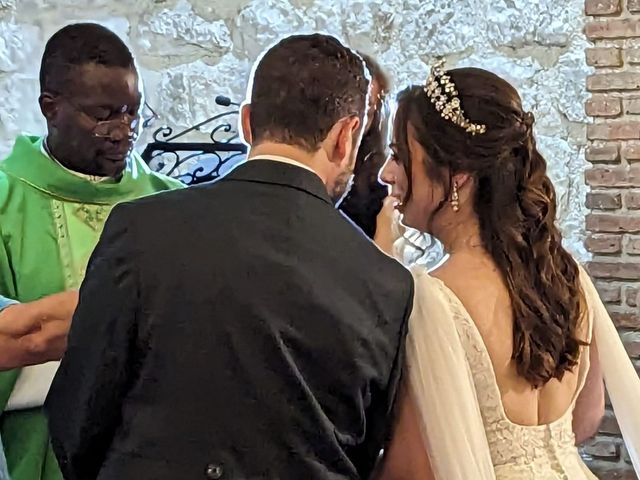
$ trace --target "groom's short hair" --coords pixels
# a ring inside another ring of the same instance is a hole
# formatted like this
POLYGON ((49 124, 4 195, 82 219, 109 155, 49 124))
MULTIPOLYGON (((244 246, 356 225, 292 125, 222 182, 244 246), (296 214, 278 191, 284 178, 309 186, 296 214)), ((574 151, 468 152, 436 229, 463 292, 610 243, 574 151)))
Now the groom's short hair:
POLYGON ((333 126, 342 118, 355 116, 363 120, 366 109, 366 100, 369 84, 369 75, 361 57, 334 37, 322 34, 290 36, 282 40, 268 50, 257 63, 253 75, 253 83, 251 91, 251 132, 254 143, 269 141, 299 146, 311 151, 316 151, 333 126))

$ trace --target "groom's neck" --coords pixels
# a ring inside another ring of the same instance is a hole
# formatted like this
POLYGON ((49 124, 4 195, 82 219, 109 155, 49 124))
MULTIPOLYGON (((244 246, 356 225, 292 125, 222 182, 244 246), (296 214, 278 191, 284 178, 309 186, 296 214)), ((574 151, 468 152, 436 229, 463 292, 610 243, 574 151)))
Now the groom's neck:
POLYGON ((300 163, 312 169, 323 181, 326 184, 327 173, 317 152, 310 152, 302 148, 293 145, 271 142, 263 142, 256 145, 252 145, 248 154, 248 158, 273 156, 284 157, 300 163))

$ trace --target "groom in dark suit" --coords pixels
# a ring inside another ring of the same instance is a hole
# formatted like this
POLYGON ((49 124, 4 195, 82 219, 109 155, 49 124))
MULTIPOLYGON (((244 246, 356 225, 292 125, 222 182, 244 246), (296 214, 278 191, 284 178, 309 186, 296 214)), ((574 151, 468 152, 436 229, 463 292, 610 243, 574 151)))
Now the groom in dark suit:
POLYGON ((72 327, 67 350, 47 401, 54 450, 66 480, 278 479, 282 480, 365 479, 371 474, 386 436, 403 360, 403 344, 414 288, 410 274, 396 262, 382 253, 334 209, 334 202, 346 191, 364 125, 369 81, 361 58, 334 38, 317 34, 288 37, 267 51, 255 68, 249 103, 242 108, 242 130, 251 148, 248 160, 218 182, 121 205, 113 211, 91 260, 72 327))

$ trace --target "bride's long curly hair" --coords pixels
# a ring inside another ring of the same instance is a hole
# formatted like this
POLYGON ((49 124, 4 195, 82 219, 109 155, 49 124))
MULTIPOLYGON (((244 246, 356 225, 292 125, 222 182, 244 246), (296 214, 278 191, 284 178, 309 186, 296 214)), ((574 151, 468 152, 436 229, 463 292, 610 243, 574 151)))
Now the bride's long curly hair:
POLYGON ((486 125, 486 133, 473 136, 440 115, 424 92, 424 86, 412 86, 400 93, 394 124, 399 157, 411 179, 411 164, 408 152, 408 124, 413 127, 415 138, 427 154, 426 170, 430 178, 444 187, 444 195, 430 221, 449 203, 453 175, 460 172, 471 174, 475 184, 474 210, 479 220, 482 243, 503 276, 509 291, 513 315, 513 358, 518 373, 537 389, 553 378, 562 380, 564 373, 577 365, 582 344, 578 334, 583 316, 585 301, 579 278, 579 266, 562 245, 560 232, 556 225, 556 197, 552 183, 546 172, 546 162, 537 149, 532 129, 533 115, 523 111, 521 100, 517 92, 509 83, 492 73, 477 68, 460 68, 446 72, 454 83, 467 118, 472 122, 486 125))

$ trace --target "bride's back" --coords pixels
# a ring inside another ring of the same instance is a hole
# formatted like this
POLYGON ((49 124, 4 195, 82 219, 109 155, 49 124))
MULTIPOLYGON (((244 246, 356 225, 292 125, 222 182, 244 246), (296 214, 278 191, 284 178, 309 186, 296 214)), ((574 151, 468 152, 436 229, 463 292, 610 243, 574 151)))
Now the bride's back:
MULTIPOLYGON (((561 381, 553 379, 537 390, 523 377, 518 374, 516 364, 513 358, 513 327, 514 323, 511 301, 507 287, 500 273, 492 260, 479 249, 472 253, 461 253, 453 256, 441 267, 432 273, 434 277, 439 278, 460 301, 478 330, 491 360, 506 417, 513 423, 528 426, 549 424, 561 418, 571 407, 576 395, 578 386, 578 367, 566 372, 561 381)), ((580 338, 586 338, 586 325, 581 325, 580 338)))
MULTIPOLYGON (((504 80, 485 70, 467 68, 444 70, 440 64, 433 69, 424 86, 412 86, 399 95, 395 114, 393 152, 381 178, 391 186, 391 195, 398 200, 404 225, 430 234, 441 241, 451 258, 430 276, 417 282, 415 310, 409 330, 408 357, 411 391, 428 431, 443 418, 474 422, 472 451, 482 451, 486 441, 496 479, 588 479, 576 448, 572 418, 585 396, 577 397, 590 372, 589 323, 592 319, 583 287, 585 279, 578 265, 562 244, 562 235, 557 225, 555 190, 546 170, 546 162, 535 145, 533 113, 524 111, 517 91, 504 80), (439 406, 428 392, 433 384, 441 386, 442 402, 439 406), (477 411, 481 413, 483 435, 477 435, 477 411)), ((432 456, 441 456, 469 440, 453 434, 449 443, 432 456)), ((444 439, 437 435, 428 440, 431 449, 444 439)), ((475 478, 450 475, 439 478, 475 478)))

